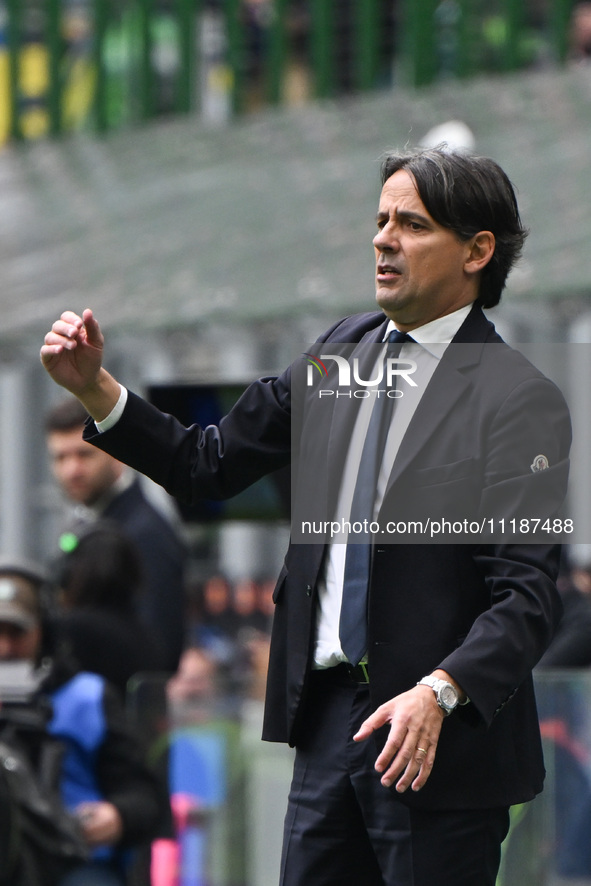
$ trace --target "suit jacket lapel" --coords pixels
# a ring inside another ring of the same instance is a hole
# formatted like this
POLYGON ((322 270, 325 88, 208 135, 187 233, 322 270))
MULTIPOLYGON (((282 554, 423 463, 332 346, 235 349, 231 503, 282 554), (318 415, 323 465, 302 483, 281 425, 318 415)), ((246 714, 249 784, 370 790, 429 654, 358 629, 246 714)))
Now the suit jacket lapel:
MULTIPOLYGON (((424 446, 437 432, 438 427, 446 420, 456 404, 466 394, 470 384, 467 372, 471 367, 479 363, 486 338, 490 338, 494 328, 484 316, 479 308, 473 308, 441 359, 414 414, 398 451, 385 492, 385 497, 402 474, 419 454, 424 446)), ((501 341, 495 334, 492 339, 501 341)))

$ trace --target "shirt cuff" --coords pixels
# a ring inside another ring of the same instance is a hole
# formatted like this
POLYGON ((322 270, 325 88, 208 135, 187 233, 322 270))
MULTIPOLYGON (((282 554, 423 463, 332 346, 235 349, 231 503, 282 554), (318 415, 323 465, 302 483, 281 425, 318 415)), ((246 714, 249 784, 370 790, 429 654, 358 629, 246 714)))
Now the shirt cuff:
POLYGON ((128 395, 128 391, 124 386, 120 385, 120 395, 116 404, 106 418, 100 421, 95 421, 96 428, 100 434, 110 429, 116 425, 122 415, 126 405, 128 395))

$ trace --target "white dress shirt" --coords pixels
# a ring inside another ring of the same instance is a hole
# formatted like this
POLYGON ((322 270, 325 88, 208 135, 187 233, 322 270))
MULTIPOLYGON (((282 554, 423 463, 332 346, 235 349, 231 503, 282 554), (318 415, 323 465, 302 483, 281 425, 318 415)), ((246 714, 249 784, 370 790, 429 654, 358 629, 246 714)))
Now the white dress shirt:
MULTIPOLYGON (((396 400, 394 407, 395 419, 391 424, 385 446, 384 456, 379 474, 374 505, 374 517, 379 512, 392 467, 402 440, 420 400, 445 350, 470 312, 471 304, 409 332, 414 341, 402 345, 399 357, 415 361, 418 367, 412 376, 418 386, 405 389, 404 396, 396 400)), ((328 547, 318 585, 319 605, 314 652, 314 668, 331 667, 347 660, 341 648, 339 636, 339 624, 347 543, 341 536, 328 547)), ((337 520, 342 516, 346 519, 350 512, 358 467, 374 401, 368 398, 362 402, 368 406, 360 411, 354 428, 344 469, 337 509, 337 520)), ((384 336, 384 343, 396 326, 391 320, 384 336)))

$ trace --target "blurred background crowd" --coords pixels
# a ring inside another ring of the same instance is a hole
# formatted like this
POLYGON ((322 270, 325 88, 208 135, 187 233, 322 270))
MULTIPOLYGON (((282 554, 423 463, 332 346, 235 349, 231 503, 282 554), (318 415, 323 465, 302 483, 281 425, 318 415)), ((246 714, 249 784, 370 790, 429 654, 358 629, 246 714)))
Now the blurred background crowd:
MULTIPOLYGON (((491 155, 510 172, 531 236, 493 319, 508 342, 528 345, 528 355, 563 386, 576 423, 570 508, 579 531, 565 550, 560 585, 566 610, 561 627, 536 674, 550 785, 537 806, 516 811, 499 886, 582 886, 591 883, 588 830, 591 819, 591 532, 591 407, 588 392, 591 363, 591 275, 588 264, 591 121, 591 3, 566 0, 149 0, 0 0, 0 269, 0 674, 0 743, 23 733, 22 706, 42 695, 52 706, 26 735, 59 737, 73 756, 56 777, 83 832, 82 844, 61 832, 78 867, 53 873, 49 886, 95 883, 101 886, 269 886, 276 882, 282 818, 292 756, 289 748, 260 747, 259 737, 275 579, 289 532, 289 477, 275 476, 234 500, 187 509, 82 440, 85 413, 45 380, 37 360, 46 324, 64 308, 93 307, 109 337, 108 365, 128 384, 186 423, 219 421, 252 377, 279 372, 342 313, 372 309, 372 243, 380 153, 393 146, 440 143, 491 155)), ((33 870, 16 870, 5 886, 48 886, 33 870)))

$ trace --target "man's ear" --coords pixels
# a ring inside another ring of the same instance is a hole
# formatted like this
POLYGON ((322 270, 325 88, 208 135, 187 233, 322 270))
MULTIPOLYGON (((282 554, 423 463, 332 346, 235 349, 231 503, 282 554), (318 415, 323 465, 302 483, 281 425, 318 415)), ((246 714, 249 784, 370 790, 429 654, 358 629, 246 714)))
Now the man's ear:
POLYGON ((479 272, 486 266, 493 256, 495 248, 495 236, 489 231, 480 231, 468 241, 470 247, 468 257, 464 267, 467 274, 474 274, 479 272))

